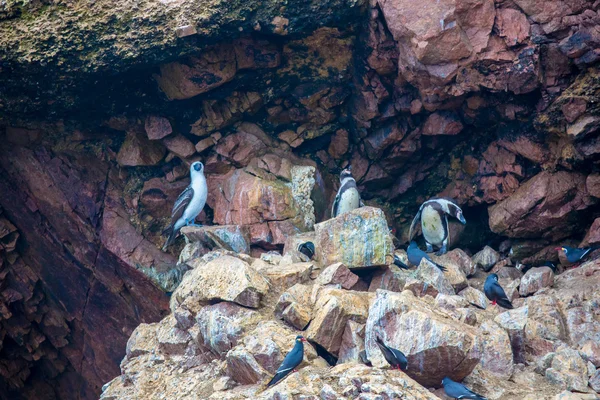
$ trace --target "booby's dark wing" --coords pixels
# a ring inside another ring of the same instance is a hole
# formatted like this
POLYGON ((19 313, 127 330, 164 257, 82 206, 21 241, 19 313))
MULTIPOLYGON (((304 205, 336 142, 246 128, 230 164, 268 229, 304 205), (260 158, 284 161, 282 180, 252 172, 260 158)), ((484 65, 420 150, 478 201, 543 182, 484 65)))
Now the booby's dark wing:
POLYGON ((170 225, 161 233, 168 236, 167 240, 163 247, 164 252, 173 242, 177 236, 178 232, 174 228, 175 224, 182 216, 185 210, 191 201, 194 195, 194 191, 191 185, 190 185, 184 189, 175 202, 172 210, 171 221, 170 225))
POLYGON ((412 241, 413 237, 416 232, 416 227, 421 218, 422 208, 423 210, 423 205, 421 205, 411 224, 409 232, 409 242, 412 241))
POLYGON ((302 362, 303 356, 303 345, 301 341, 297 341, 294 347, 286 356, 277 371, 273 378, 269 382, 267 386, 271 386, 275 384, 281 380, 295 369, 302 362))

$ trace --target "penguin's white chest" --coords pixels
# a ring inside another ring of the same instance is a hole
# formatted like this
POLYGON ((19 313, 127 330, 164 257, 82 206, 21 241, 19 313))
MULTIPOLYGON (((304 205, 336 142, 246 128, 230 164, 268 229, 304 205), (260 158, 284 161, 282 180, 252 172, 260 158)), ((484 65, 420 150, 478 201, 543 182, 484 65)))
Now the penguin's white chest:
POLYGON ((355 188, 351 188, 344 190, 341 194, 339 202, 338 207, 337 215, 353 210, 359 207, 360 201, 360 196, 358 190, 355 188))
POLYGON ((422 233, 427 242, 434 245, 441 246, 447 234, 443 224, 442 218, 445 218, 440 213, 431 207, 426 206, 422 211, 421 220, 422 233))

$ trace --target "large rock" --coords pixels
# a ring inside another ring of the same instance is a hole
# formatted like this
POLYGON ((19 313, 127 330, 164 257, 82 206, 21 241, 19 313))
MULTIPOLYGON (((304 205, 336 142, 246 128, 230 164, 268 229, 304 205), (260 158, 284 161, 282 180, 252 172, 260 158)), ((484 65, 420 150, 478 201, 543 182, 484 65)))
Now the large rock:
POLYGON ((308 282, 315 267, 313 263, 308 262, 304 263, 298 263, 286 264, 280 261, 279 263, 273 264, 258 259, 253 262, 251 266, 269 280, 273 288, 280 291, 284 290, 296 284, 308 282))
POLYGON ((548 267, 542 267, 538 268, 531 268, 521 279, 519 290, 520 295, 524 297, 533 294, 542 289, 546 287, 550 287, 554 280, 554 274, 552 270, 548 267))
POLYGON ((511 237, 522 238, 542 237, 554 240, 559 240, 575 232, 580 228, 580 223, 573 216, 593 204, 592 198, 587 194, 584 175, 579 173, 562 171, 554 173, 543 171, 523 184, 518 190, 505 200, 489 208, 489 224, 493 232, 511 237))
POLYGON ((276 317, 282 319, 297 329, 304 330, 312 318, 312 299, 311 301, 312 289, 308 285, 296 284, 282 294, 276 303, 274 313, 276 317))
MULTIPOLYGON (((454 295, 455 291, 451 280, 447 277, 445 272, 442 271, 436 266, 424 258, 423 258, 415 273, 416 279, 430 286, 439 293, 450 295, 454 295)), ((466 279, 463 274, 464 281, 459 285, 464 288, 466 285, 466 279)))
POLYGON ((351 269, 375 266, 390 265, 392 260, 393 245, 385 215, 382 210, 371 207, 362 207, 315 225, 315 237, 316 257, 322 264, 329 265, 340 262, 351 269))
POLYGON ((587 365, 576 350, 565 347, 556 352, 552 359, 550 368, 545 371, 545 377, 552 382, 561 385, 564 389, 580 392, 584 392, 588 391, 588 372, 587 365))
POLYGON ((479 367, 504 380, 508 380, 512 376, 514 368, 513 355, 510 339, 507 332, 499 325, 492 321, 486 321, 479 327, 482 333, 483 351, 479 367))
POLYGON ((222 249, 232 251, 238 253, 250 254, 250 236, 248 228, 244 226, 234 225, 217 225, 215 226, 205 226, 199 227, 189 226, 181 228, 181 233, 191 242, 197 242, 201 243, 203 247, 207 249, 207 252, 216 249, 222 249))
POLYGON ((525 328, 527 324, 528 311, 528 307, 521 307, 516 309, 504 312, 498 315, 494 320, 494 321, 509 333, 514 360, 517 363, 525 363, 525 328))
POLYGON ((359 277, 351 272, 346 266, 341 263, 338 263, 331 265, 324 269, 319 276, 315 282, 320 285, 337 284, 341 285, 342 288, 346 289, 350 289, 359 281, 359 277))
POLYGON ((379 334, 387 344, 402 351, 407 356, 408 362, 407 374, 423 385, 439 387, 443 376, 450 376, 457 380, 461 380, 471 372, 479 362, 482 355, 482 344, 478 337, 480 333, 477 329, 457 321, 435 310, 425 302, 416 298, 409 292, 396 293, 378 290, 374 301, 370 307, 366 328, 366 348, 368 357, 374 366, 381 367, 387 365, 375 342, 375 335, 379 334))
POLYGON ((325 288, 320 292, 314 307, 314 316, 306 333, 306 338, 320 345, 331 354, 338 355, 341 346, 343 333, 349 320, 359 323, 365 323, 368 315, 370 294, 366 292, 356 292, 337 289, 331 289, 325 288))
POLYGON ((238 258, 228 255, 224 255, 204 264, 199 258, 190 262, 193 269, 186 274, 180 284, 171 297, 171 307, 173 311, 180 307, 196 313, 202 305, 214 300, 220 300, 231 301, 247 307, 255 308, 259 307, 262 298, 269 290, 269 282, 257 272, 246 262, 238 258))
POLYGON ((122 145, 117 156, 117 161, 120 165, 129 167, 142 166, 150 166, 158 164, 162 160, 166 153, 166 149, 160 143, 151 141, 142 133, 136 130, 129 132, 125 141, 122 145))
POLYGON ((472 261, 475 265, 475 266, 480 268, 486 272, 490 271, 494 265, 500 261, 500 254, 490 247, 486 245, 482 250, 477 253, 472 257, 472 261))

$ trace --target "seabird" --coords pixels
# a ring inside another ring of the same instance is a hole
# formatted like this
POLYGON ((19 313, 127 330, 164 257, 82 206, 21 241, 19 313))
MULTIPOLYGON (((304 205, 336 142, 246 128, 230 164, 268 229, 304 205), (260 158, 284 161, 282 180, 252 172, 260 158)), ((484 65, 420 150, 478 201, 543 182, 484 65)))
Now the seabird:
POLYGON ((503 288, 499 285, 498 280, 498 275, 494 273, 488 276, 485 282, 484 287, 484 292, 487 298, 492 302, 493 306, 497 304, 504 308, 508 309, 512 309, 514 308, 511 302, 508 298, 503 288))
POLYGON ((472 391, 463 385, 459 383, 454 381, 448 377, 444 377, 442 381, 445 393, 450 397, 454 399, 462 399, 483 400, 487 400, 486 398, 472 391))
POLYGON ((315 247, 313 242, 308 241, 300 244, 299 245, 297 249, 299 252, 307 256, 309 260, 313 258, 315 254, 315 247))
POLYGON ((409 269, 409 266, 407 265, 400 259, 398 255, 394 254, 394 264, 400 268, 405 269, 409 269))
POLYGON ((407 254, 409 262, 414 265, 418 267, 422 259, 424 258, 433 264, 439 269, 444 272, 448 269, 443 266, 434 262, 428 254, 420 249, 415 241, 411 241, 411 242, 407 249, 407 254))
POLYGON ((442 198, 431 199, 423 203, 412 221, 409 233, 409 241, 411 241, 416 233, 416 227, 419 220, 421 221, 421 230, 426 242, 427 252, 433 252, 433 246, 439 247, 439 251, 435 254, 439 256, 446 253, 449 236, 448 223, 447 216, 449 215, 457 219, 464 225, 466 222, 461 209, 456 203, 451 200, 442 198))
POLYGON ((207 199, 208 190, 206 180, 204 174, 204 167, 202 163, 197 161, 190 166, 190 173, 191 181, 189 186, 181 193, 173 206, 170 225, 163 231, 163 235, 169 236, 163 248, 163 252, 171 245, 179 233, 180 230, 183 226, 194 225, 194 220, 200 213, 204 207, 207 199))
POLYGON ((306 340, 302 335, 298 335, 295 340, 295 345, 291 351, 287 354, 277 371, 273 378, 268 383, 267 387, 274 385, 284 378, 290 373, 295 370, 296 367, 302 363, 303 357, 303 353, 304 349, 303 344, 306 340))
POLYGON ((390 347, 385 344, 379 336, 376 336, 376 343, 381 351, 384 357, 390 366, 394 369, 398 369, 403 371, 407 370, 408 362, 405 355, 399 350, 390 347))
POLYGON ((558 252, 559 259, 562 265, 567 266, 577 267, 585 258, 587 256, 595 249, 594 247, 580 248, 576 248, 564 246, 555 248, 558 252))
POLYGON ((357 188, 356 182, 351 173, 351 166, 349 166, 340 172, 340 182, 341 184, 334 201, 332 209, 332 217, 334 218, 344 213, 363 206, 364 204, 361 199, 360 194, 357 188))

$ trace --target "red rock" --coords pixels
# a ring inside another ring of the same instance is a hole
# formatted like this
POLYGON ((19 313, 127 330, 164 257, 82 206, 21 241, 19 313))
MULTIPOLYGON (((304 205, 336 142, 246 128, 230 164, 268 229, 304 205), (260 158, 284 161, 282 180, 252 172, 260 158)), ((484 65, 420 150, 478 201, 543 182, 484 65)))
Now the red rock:
POLYGON ((212 137, 208 137, 208 138, 203 139, 196 143, 195 148, 196 153, 201 153, 205 150, 213 146, 217 143, 212 137))
POLYGON ((171 216, 171 208, 177 198, 190 182, 186 181, 169 182, 164 179, 158 178, 153 178, 145 182, 141 192, 140 203, 143 207, 143 209, 156 218, 166 218, 171 216))
POLYGON ((259 156, 266 150, 266 144, 254 135, 246 132, 239 132, 226 136, 220 140, 215 150, 219 154, 229 159, 240 166, 246 166, 252 158, 259 156))
POLYGON ((147 135, 150 140, 158 140, 170 135, 173 131, 169 120, 163 117, 155 116, 147 116, 145 122, 145 130, 147 135))
POLYGON ((202 101, 202 116, 192 124, 190 133, 200 136, 205 136, 215 131, 229 126, 238 121, 245 115, 251 115, 257 112, 263 105, 263 101, 261 95, 256 92, 234 92, 223 100, 206 100, 202 101))
POLYGON ((160 143, 152 142, 142 134, 136 131, 133 131, 128 133, 126 140, 122 145, 117 156, 117 162, 123 166, 148 166, 155 165, 161 161, 165 155, 166 150, 160 143))
POLYGON ((590 227, 586 235, 583 240, 578 247, 596 246, 594 245, 600 244, 600 218, 596 218, 590 227))
POLYGON ((175 136, 169 137, 162 140, 162 142, 167 148, 167 149, 181 158, 187 158, 191 156, 196 152, 195 147, 192 142, 182 135, 177 135, 175 136))
POLYGON ((40 132, 39 130, 23 128, 11 127, 6 127, 6 139, 11 143, 22 146, 26 146, 36 141, 40 138, 40 132))
POLYGON ((273 68, 278 66, 281 61, 281 56, 276 45, 266 40, 258 40, 251 38, 240 38, 233 42, 236 62, 238 70, 245 69, 273 68))
POLYGON ((561 109, 564 115, 566 120, 570 123, 574 122, 578 118, 586 111, 587 106, 587 102, 584 98, 575 97, 570 99, 566 103, 562 105, 561 109))
POLYGON ((394 144, 401 141, 404 137, 406 133, 406 127, 394 121, 393 123, 385 125, 381 128, 376 130, 364 139, 365 146, 367 154, 371 160, 380 158, 383 154, 384 151, 394 144))
POLYGON ((463 128, 463 125, 455 114, 444 112, 435 112, 428 117, 423 126, 422 131, 422 135, 455 135, 461 132, 463 128))
POLYGON ((494 232, 512 237, 538 237, 542 232, 542 237, 557 240, 568 236, 579 228, 581 224, 573 223, 573 213, 583 210, 593 203, 585 189, 585 175, 563 171, 554 173, 543 171, 525 183, 507 199, 489 208, 489 217, 490 227, 494 232))
POLYGON ((531 268, 521 279, 521 283, 519 289, 520 295, 524 297, 535 293, 543 288, 552 286, 554 278, 554 274, 549 267, 540 267, 538 268, 531 268))
POLYGON ((317 279, 316 283, 321 285, 336 284, 340 284, 342 288, 347 289, 351 288, 359 281, 359 277, 353 273, 345 266, 341 263, 337 263, 329 266, 323 270, 317 279))
POLYGON ((503 38, 509 47, 517 45, 526 40, 529 36, 529 32, 530 26, 525 15, 517 10, 509 8, 501 8, 496 11, 496 27, 498 31, 498 35, 503 38))
POLYGON ((344 129, 338 129, 332 137, 328 150, 328 153, 335 159, 341 159, 346 155, 348 151, 349 143, 348 132, 344 129))

